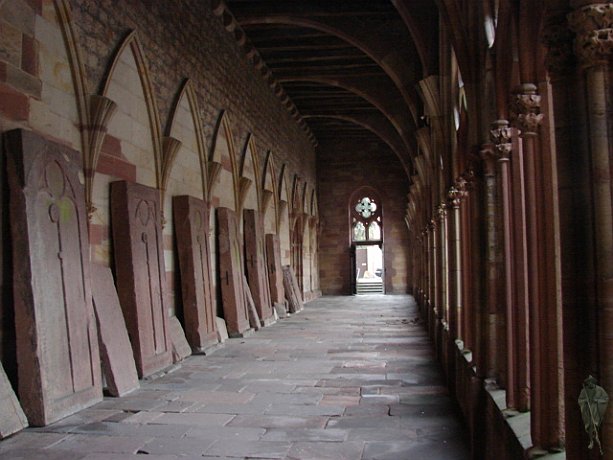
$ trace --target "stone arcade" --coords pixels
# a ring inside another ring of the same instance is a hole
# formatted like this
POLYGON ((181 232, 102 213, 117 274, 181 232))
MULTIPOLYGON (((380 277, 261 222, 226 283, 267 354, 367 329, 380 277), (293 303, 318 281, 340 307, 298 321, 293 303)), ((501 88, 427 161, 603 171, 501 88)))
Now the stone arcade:
MULTIPOLYGON (((143 449, 173 456, 191 447, 197 456, 271 456, 277 458, 424 458, 423 430, 443 429, 447 421, 423 409, 427 422, 415 420, 417 391, 447 393, 456 401, 466 434, 464 442, 450 442, 458 456, 427 443, 431 455, 474 459, 602 458, 589 444, 577 402, 584 381, 591 374, 606 392, 613 393, 613 72, 613 2, 589 0, 176 0, 172 1, 0 0, 0 268, 0 440, 0 455, 10 457, 20 442, 33 457, 60 455, 86 435, 132 456, 143 449), (446 386, 428 385, 415 362, 428 354, 421 347, 429 340, 446 386), (297 419, 281 418, 288 410, 301 411, 304 433, 276 432, 297 419), (222 436, 205 445, 194 441, 235 429, 246 437, 235 444, 222 436), (383 296, 340 298, 373 289, 383 296), (125 440, 144 425, 148 437, 125 440), (188 431, 184 423, 212 428, 207 432, 188 431), (157 440, 173 434, 185 444, 157 440), (285 381, 263 381, 281 371, 285 381), (365 432, 366 420, 380 432, 365 432)), ((613 409, 606 411, 599 433, 604 459, 613 460, 613 409)))

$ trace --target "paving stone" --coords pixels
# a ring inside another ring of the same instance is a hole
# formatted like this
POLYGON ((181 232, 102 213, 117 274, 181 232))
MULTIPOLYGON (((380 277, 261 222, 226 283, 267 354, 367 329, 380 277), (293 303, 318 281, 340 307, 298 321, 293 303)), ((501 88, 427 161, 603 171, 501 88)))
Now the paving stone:
POLYGON ((186 438, 203 438, 207 439, 212 438, 222 439, 233 443, 235 440, 252 441, 256 441, 262 438, 266 431, 266 429, 261 427, 256 428, 248 427, 226 426, 221 427, 192 428, 185 435, 186 438))
POLYGON ((288 457, 292 459, 309 460, 351 460, 360 459, 364 448, 364 443, 355 441, 353 442, 334 443, 324 442, 297 442, 293 444, 288 457))
POLYGON ((279 459, 286 458, 286 455, 292 445, 288 442, 260 441, 255 443, 244 441, 227 442, 221 441, 215 442, 212 446, 207 449, 206 454, 210 456, 212 455, 217 456, 224 455, 230 457, 269 459, 279 459))
POLYGON ((81 452, 85 454, 94 452, 107 453, 121 453, 136 454, 137 451, 148 442, 152 439, 149 437, 144 437, 132 436, 128 437, 122 436, 103 436, 93 435, 73 434, 63 439, 56 444, 48 448, 50 451, 57 450, 76 452, 81 452))
POLYGON ((299 441, 322 442, 342 442, 346 440, 347 436, 347 430, 327 429, 303 429, 299 430, 281 429, 273 428, 275 429, 268 429, 265 435, 260 439, 271 441, 290 441, 294 442, 299 441))
POLYGON ((175 455, 183 457, 189 455, 202 456, 211 445, 216 442, 214 438, 208 440, 201 437, 199 438, 184 438, 180 439, 166 438, 160 438, 149 441, 140 449, 143 454, 148 455, 175 455))
POLYGON ((234 415, 218 414, 210 414, 188 413, 177 414, 171 413, 165 413, 154 421, 158 424, 173 424, 195 426, 224 426, 234 418, 234 415))
POLYGON ((430 442, 422 440, 406 441, 384 442, 367 443, 364 452, 362 460, 393 460, 402 459, 447 460, 468 460, 470 455, 464 450, 462 442, 452 438, 452 439, 435 442, 430 442))
POLYGON ((324 428, 328 419, 327 417, 301 417, 279 416, 262 416, 240 415, 232 420, 229 425, 231 426, 252 427, 275 428, 289 427, 300 428, 324 428))

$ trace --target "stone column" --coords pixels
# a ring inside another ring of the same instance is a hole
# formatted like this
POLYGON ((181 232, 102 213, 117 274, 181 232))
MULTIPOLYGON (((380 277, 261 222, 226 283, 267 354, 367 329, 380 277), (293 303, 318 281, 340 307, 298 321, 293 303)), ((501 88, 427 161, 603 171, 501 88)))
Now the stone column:
POLYGON ((504 268, 504 298, 506 314, 506 398, 507 408, 516 409, 520 406, 519 401, 519 390, 518 386, 519 374, 517 367, 519 355, 517 331, 519 324, 519 312, 514 302, 514 268, 512 237, 512 206, 510 192, 509 162, 512 149, 512 131, 507 120, 496 120, 492 125, 490 136, 494 146, 494 153, 498 160, 500 177, 499 181, 500 201, 502 205, 502 221, 504 268))
POLYGON ((501 346, 498 330, 498 308, 497 301, 499 272, 498 274, 497 247, 497 214, 498 210, 497 193, 496 162, 493 145, 485 144, 480 152, 483 162, 484 180, 486 241, 485 274, 485 309, 486 361, 485 378, 497 378, 499 374, 499 350, 501 346))
MULTIPOLYGON (((576 9, 568 16, 569 25, 576 34, 575 41, 575 54, 585 71, 589 128, 588 138, 592 170, 592 193, 593 197, 596 271, 596 292, 597 318, 599 330, 599 371, 600 383, 610 394, 613 390, 613 236, 611 158, 611 134, 608 128, 607 114, 611 109, 607 101, 610 101, 610 82, 608 74, 608 68, 613 50, 613 4, 609 2, 584 1, 570 1, 576 9)), ((609 410, 602 431, 603 447, 606 459, 613 459, 613 413, 609 410)))
POLYGON ((530 406, 533 455, 541 454, 542 449, 557 450, 563 443, 564 432, 562 419, 563 401, 561 397, 563 390, 563 382, 560 374, 562 347, 560 337, 561 321, 557 309, 557 298, 549 298, 550 290, 556 283, 557 273, 552 273, 552 266, 555 262, 556 252, 550 252, 549 239, 556 238, 555 229, 549 229, 552 210, 547 208, 552 194, 550 179, 545 170, 549 165, 544 164, 544 155, 549 158, 550 154, 545 155, 538 141, 539 128, 544 116, 540 112, 541 97, 537 92, 537 86, 531 83, 524 83, 518 89, 512 101, 512 116, 521 133, 525 162, 524 174, 526 195, 526 227, 528 258, 528 279, 531 401, 530 406))
POLYGON ((461 178, 456 181, 455 185, 450 188, 448 193, 449 203, 451 210, 451 231, 449 236, 450 246, 450 264, 449 268, 450 280, 450 326, 452 337, 460 340, 464 340, 464 318, 462 288, 462 253, 460 204, 466 193, 464 179, 461 178))
POLYGON ((590 155, 585 80, 581 72, 577 72, 577 60, 573 51, 574 34, 569 27, 566 11, 551 11, 546 20, 542 39, 548 50, 545 62, 551 83, 554 104, 557 169, 559 177, 558 196, 560 204, 560 235, 563 324, 566 452, 567 458, 600 458, 595 452, 588 449, 589 441, 581 419, 577 414, 577 396, 587 375, 599 376, 598 365, 598 338, 595 271, 594 232, 591 162, 590 155))

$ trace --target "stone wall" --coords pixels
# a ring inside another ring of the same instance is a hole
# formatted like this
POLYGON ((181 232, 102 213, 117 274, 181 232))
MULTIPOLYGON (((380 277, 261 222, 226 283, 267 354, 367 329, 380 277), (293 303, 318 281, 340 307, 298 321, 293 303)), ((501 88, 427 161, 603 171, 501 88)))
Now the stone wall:
POLYGON ((321 231, 319 253, 320 280, 322 293, 326 295, 351 294, 351 288, 349 200, 352 193, 362 186, 369 186, 379 191, 382 198, 383 214, 385 283, 387 293, 407 293, 409 288, 408 271, 409 249, 407 227, 404 221, 406 196, 408 188, 407 178, 398 159, 388 147, 379 143, 353 142, 349 144, 331 141, 321 144, 318 150, 317 166, 319 202, 323 204, 320 209, 321 231))

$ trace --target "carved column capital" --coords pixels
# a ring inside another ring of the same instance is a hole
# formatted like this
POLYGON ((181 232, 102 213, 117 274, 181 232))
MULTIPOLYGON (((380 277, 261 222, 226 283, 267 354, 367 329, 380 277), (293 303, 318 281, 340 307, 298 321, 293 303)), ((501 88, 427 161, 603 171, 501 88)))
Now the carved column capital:
POLYGON ((447 207, 446 203, 442 203, 438 205, 436 209, 436 212, 440 221, 442 221, 447 215, 447 207))
POLYGON ((491 124, 490 138, 494 145, 494 150, 498 160, 501 161, 509 161, 512 149, 512 145, 511 141, 512 137, 512 130, 508 121, 506 120, 497 120, 491 124))
POLYGON ((456 209, 460 207, 461 203, 468 193, 466 189, 466 181, 460 177, 453 186, 449 189, 448 194, 448 199, 450 204, 452 208, 456 209))
POLYGON ((568 20, 570 28, 576 33, 575 42, 575 52, 584 67, 590 67, 598 65, 606 64, 610 58, 613 51, 613 4, 609 2, 586 5, 578 8, 568 15, 568 20))
POLYGON ((575 69, 576 60, 573 51, 573 44, 574 34, 569 28, 566 15, 552 17, 547 23, 544 28, 542 39, 543 44, 547 47, 548 51, 545 60, 545 65, 551 77, 556 77, 568 75, 575 69))
POLYGON ((533 137, 537 136, 539 127, 543 119, 543 114, 540 113, 541 96, 537 92, 537 86, 531 83, 525 83, 520 86, 512 97, 510 107, 511 120, 516 127, 521 130, 521 137, 533 137))

